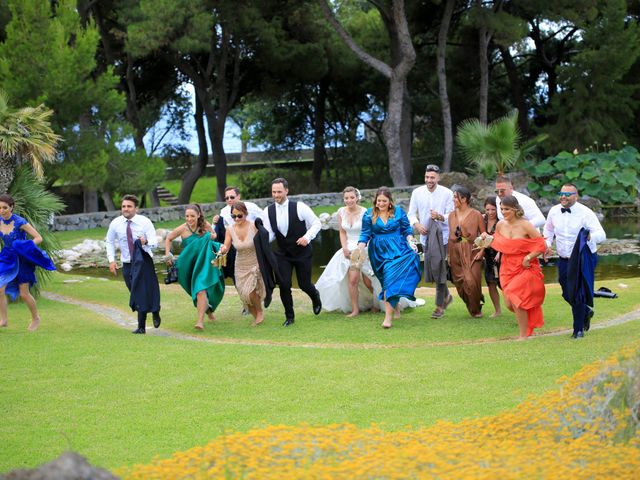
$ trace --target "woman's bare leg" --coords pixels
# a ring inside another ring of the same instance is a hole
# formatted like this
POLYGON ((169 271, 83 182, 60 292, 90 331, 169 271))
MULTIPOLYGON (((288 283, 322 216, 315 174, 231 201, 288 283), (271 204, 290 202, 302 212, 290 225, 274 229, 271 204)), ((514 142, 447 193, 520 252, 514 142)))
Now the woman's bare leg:
POLYGON ((495 312, 492 316, 493 317, 501 316, 500 294, 496 283, 489 283, 488 286, 489 294, 493 304, 495 312))
POLYGON ((264 321, 264 311, 262 307, 262 303, 260 298, 258 294, 254 291, 251 295, 251 300, 252 304, 249 308, 250 313, 254 318, 253 326, 256 326, 260 324, 264 321))
POLYGON ((349 294, 351 302, 352 308, 352 312, 346 316, 348 317, 354 317, 360 314, 359 307, 359 290, 360 271, 355 269, 350 268, 348 272, 349 294))
POLYGON ((0 327, 8 327, 8 312, 7 308, 6 287, 1 287, 0 290, 0 327))
POLYGON ((519 330, 519 334, 518 341, 526 340, 527 338, 528 316, 527 311, 516 307, 515 312, 516 318, 518 322, 519 330))
POLYGON ((28 283, 24 283, 19 285, 20 296, 23 301, 27 306, 30 311, 32 319, 30 324, 28 328, 29 331, 35 331, 39 327, 40 321, 36 305, 36 301, 30 293, 28 283))
POLYGON ((196 298, 197 302, 196 306, 198 315, 198 319, 195 328, 199 330, 204 330, 204 317, 206 312, 208 308, 208 301, 206 293, 206 290, 202 290, 198 292, 196 298))
POLYGON ((383 329, 384 328, 391 328, 392 324, 392 320, 394 316, 394 308, 390 303, 386 301, 386 292, 385 294, 385 299, 384 303, 385 309, 385 318, 382 324, 383 329))

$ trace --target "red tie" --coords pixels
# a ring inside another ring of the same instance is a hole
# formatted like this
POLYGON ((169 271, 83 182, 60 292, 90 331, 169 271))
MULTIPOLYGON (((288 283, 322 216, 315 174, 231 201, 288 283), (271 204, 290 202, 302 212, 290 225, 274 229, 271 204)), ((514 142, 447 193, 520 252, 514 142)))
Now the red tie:
POLYGON ((127 238, 127 242, 129 250, 130 258, 133 254, 134 246, 133 236, 131 228, 131 220, 127 220, 126 234, 127 238))

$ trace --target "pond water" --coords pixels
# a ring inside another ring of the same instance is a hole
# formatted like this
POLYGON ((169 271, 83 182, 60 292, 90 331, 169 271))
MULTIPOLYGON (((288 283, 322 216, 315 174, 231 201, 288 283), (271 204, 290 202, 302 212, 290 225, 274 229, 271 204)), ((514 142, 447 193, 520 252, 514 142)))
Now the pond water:
MULTIPOLYGON (((640 255, 629 253, 618 255, 600 255, 595 274, 596 281, 616 278, 627 278, 640 277, 640 255)), ((332 229, 322 230, 313 243, 314 254, 313 259, 313 280, 316 281, 322 273, 323 269, 340 247, 338 231, 332 229)), ((609 238, 627 239, 631 242, 639 243, 640 219, 615 219, 602 223, 609 238)), ((76 269, 70 273, 113 278, 107 268, 76 269)), ((557 282, 557 270, 554 263, 550 261, 542 267, 546 283, 552 283, 557 282)), ((161 283, 163 281, 165 269, 160 263, 157 268, 161 283)), ((294 285, 297 283, 294 274, 294 285)), ((117 278, 122 279, 119 275, 117 278)))

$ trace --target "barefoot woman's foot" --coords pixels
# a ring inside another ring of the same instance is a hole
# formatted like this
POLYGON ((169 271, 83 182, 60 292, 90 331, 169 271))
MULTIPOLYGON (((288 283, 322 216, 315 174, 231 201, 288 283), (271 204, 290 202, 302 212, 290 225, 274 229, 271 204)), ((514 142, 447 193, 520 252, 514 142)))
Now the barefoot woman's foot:
POLYGON ((385 319, 383 323, 382 322, 382 327, 386 329, 387 329, 391 328, 392 324, 392 322, 391 318, 389 318, 385 317, 385 319))
POLYGON ((260 313, 257 313, 256 317, 253 323, 252 324, 253 327, 260 325, 264 320, 264 313, 262 312, 258 312, 260 313))
POLYGON ((0 322, 0 328, 5 327, 9 326, 8 325, 8 321, 6 320, 0 322))
POLYGON ((401 315, 400 311, 398 310, 394 310, 394 314, 393 318, 395 319, 399 319, 401 315))
POLYGON ((358 311, 360 310, 355 310, 350 313, 351 314, 346 315, 347 318, 352 318, 358 316, 360 312, 358 311))
POLYGON ((211 322, 215 321, 215 316, 213 312, 209 312, 207 313, 208 319, 211 322))
POLYGON ((491 318, 495 318, 500 316, 501 315, 501 311, 496 311, 495 313, 491 315, 491 318))
POLYGON ((32 319, 31 323, 28 328, 29 331, 34 331, 38 329, 40 322, 40 317, 36 317, 35 319, 32 319))
POLYGON ((197 330, 202 331, 204 330, 204 326, 201 324, 197 324, 193 327, 197 330))

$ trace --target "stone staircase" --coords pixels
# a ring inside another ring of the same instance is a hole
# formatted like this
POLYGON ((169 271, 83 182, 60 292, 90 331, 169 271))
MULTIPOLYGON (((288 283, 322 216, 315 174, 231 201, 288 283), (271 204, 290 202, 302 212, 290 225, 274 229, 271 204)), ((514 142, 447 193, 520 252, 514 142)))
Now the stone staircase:
POLYGON ((178 205, 178 198, 165 188, 159 185, 155 189, 158 199, 170 205, 178 205))

